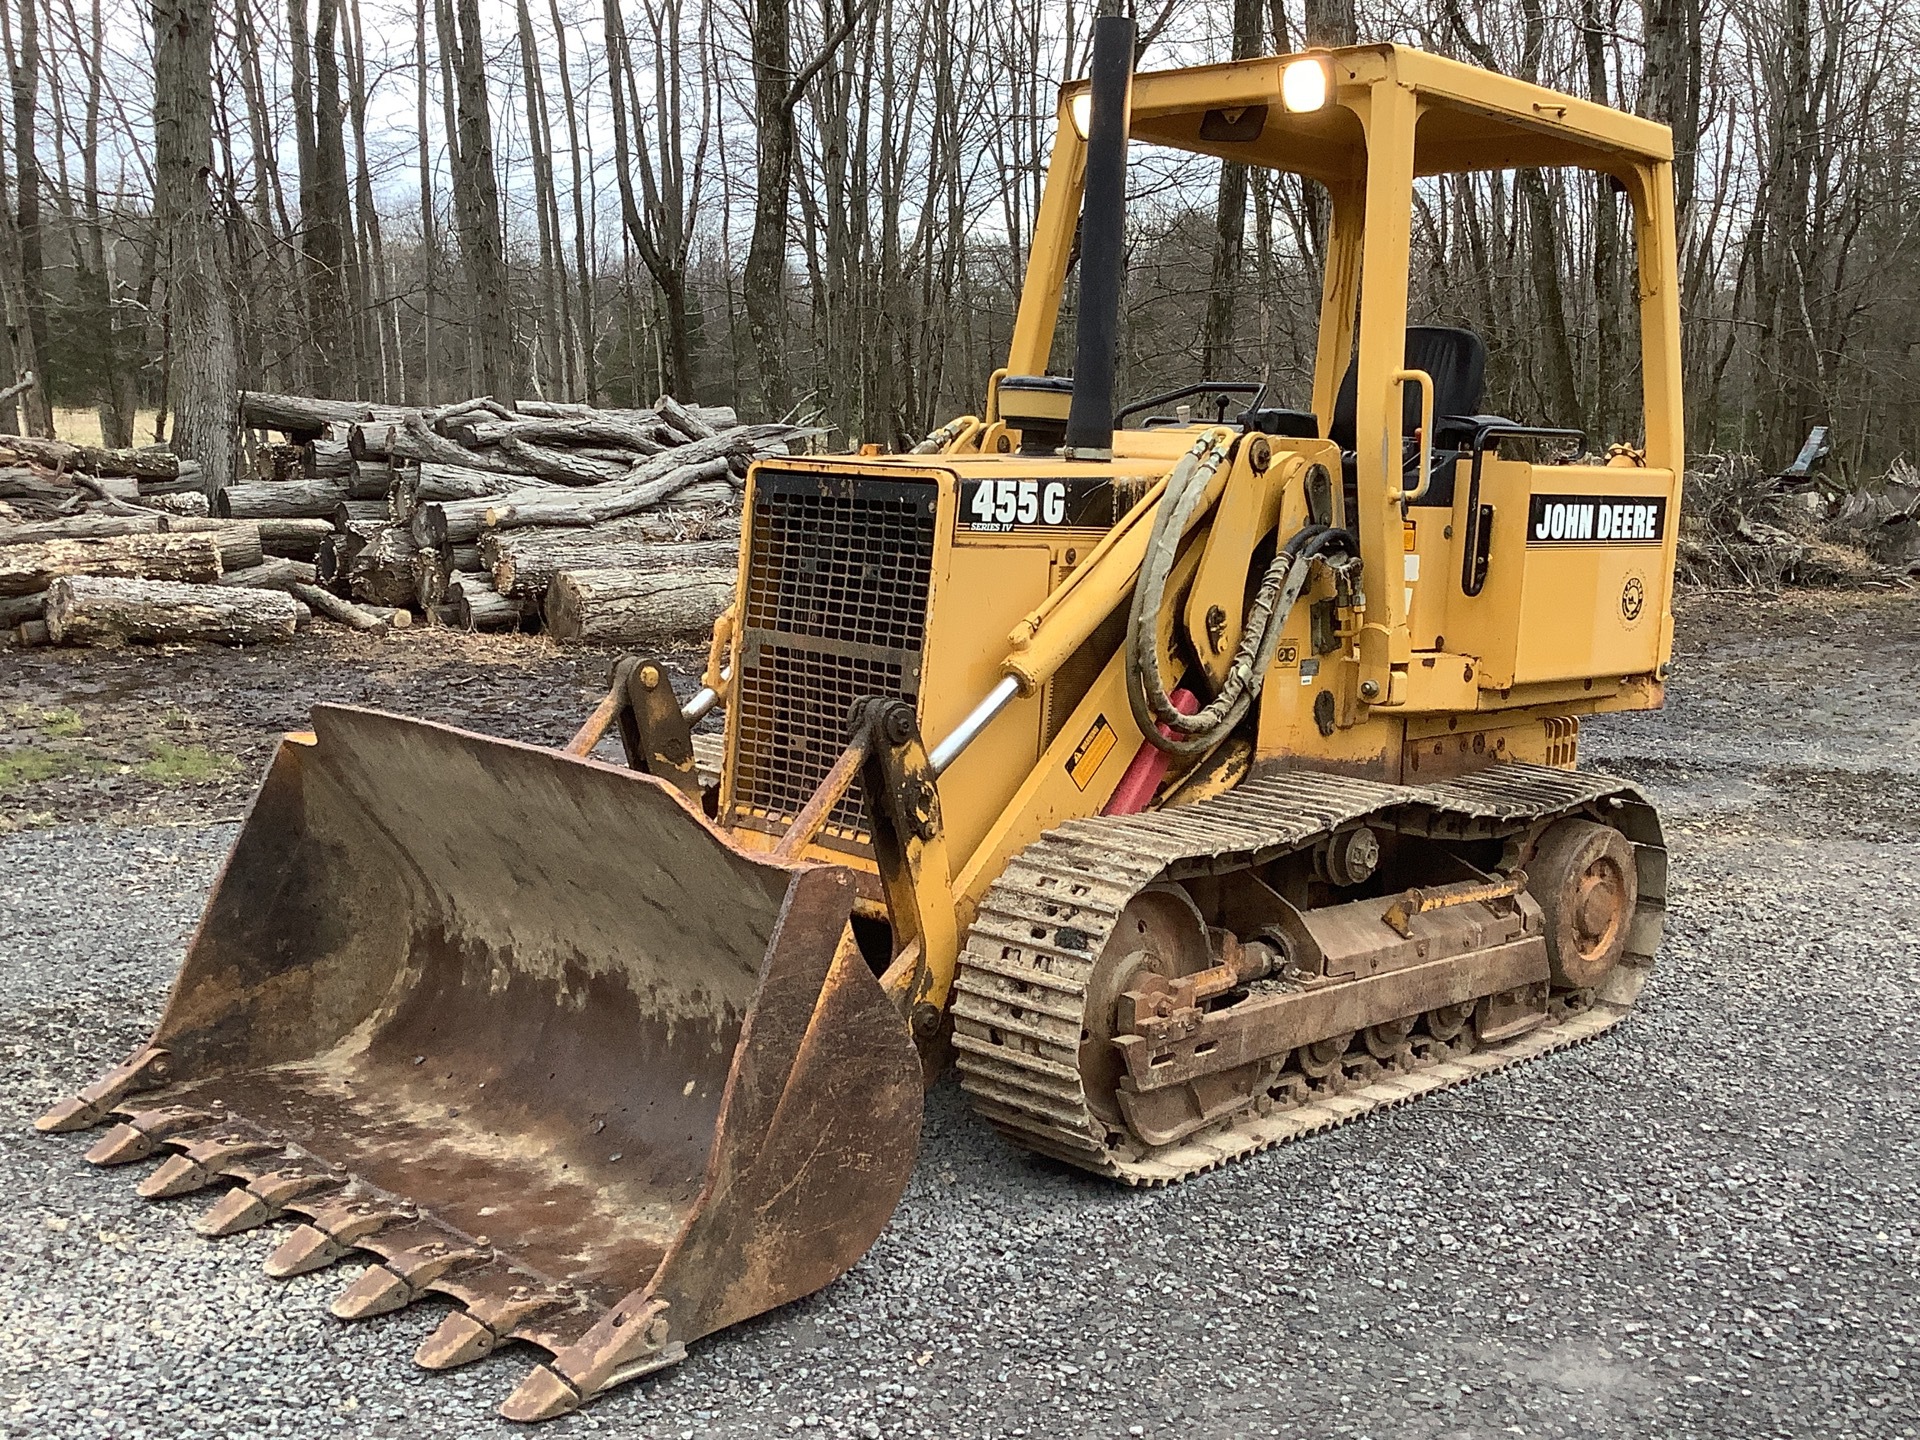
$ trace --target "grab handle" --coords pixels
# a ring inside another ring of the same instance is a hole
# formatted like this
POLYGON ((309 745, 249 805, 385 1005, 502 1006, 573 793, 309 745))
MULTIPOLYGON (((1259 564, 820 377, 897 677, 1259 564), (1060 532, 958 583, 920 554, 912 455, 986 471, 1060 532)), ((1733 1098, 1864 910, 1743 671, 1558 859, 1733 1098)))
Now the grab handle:
POLYGON ((1408 381, 1417 382, 1422 392, 1418 458, 1420 479, 1413 489, 1407 490, 1396 484, 1389 487, 1388 500, 1394 503, 1405 503, 1419 500, 1426 495, 1431 483, 1432 432, 1434 413, 1434 384, 1429 372, 1417 369, 1403 369, 1393 372, 1390 382, 1394 392, 1392 403, 1400 407, 1400 388, 1408 381))

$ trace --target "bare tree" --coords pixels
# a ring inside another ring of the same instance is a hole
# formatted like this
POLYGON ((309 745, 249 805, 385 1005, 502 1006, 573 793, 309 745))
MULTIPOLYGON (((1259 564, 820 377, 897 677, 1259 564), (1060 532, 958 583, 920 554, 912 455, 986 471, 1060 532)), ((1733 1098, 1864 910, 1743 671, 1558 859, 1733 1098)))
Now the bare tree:
POLYGON ((455 0, 435 0, 440 44, 456 79, 451 102, 457 113, 457 131, 449 136, 453 176, 454 207, 462 257, 472 301, 468 380, 479 392, 509 399, 519 391, 511 291, 503 243, 486 73, 485 41, 476 0, 457 0, 457 19, 455 0))
POLYGON ((207 183, 212 163, 211 0, 154 0, 154 218, 172 342, 174 450, 200 462, 209 488, 229 484, 234 477, 238 378, 233 318, 223 275, 220 232, 207 183))

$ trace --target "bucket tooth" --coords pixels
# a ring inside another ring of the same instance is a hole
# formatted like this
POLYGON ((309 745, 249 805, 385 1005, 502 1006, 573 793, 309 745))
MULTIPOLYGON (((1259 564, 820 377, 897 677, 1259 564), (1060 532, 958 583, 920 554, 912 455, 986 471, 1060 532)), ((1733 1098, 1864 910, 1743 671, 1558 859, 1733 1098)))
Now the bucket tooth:
POLYGON ((365 1318, 399 1309, 419 1298, 430 1284, 457 1266, 486 1259, 487 1251, 433 1241, 392 1254, 382 1263, 373 1265, 333 1302, 330 1312, 344 1321, 365 1318))
POLYGON ((86 1152, 85 1159, 90 1163, 102 1167, 127 1164, 148 1158, 157 1152, 166 1142, 183 1133, 215 1122, 216 1117, 209 1112, 185 1107, 170 1107, 140 1113, 116 1125, 86 1152))
POLYGON ((663 1299, 629 1296, 570 1343, 555 1348, 552 1362, 533 1371, 499 1409, 506 1418, 531 1421, 550 1418, 568 1412, 603 1391, 679 1362, 687 1354, 684 1342, 673 1338, 668 1305, 663 1299))
POLYGON ((254 1228, 279 1218, 292 1200, 328 1188, 337 1188, 343 1183, 339 1176, 329 1172, 295 1167, 271 1171, 255 1178, 242 1188, 231 1190, 194 1224, 199 1233, 211 1237, 230 1235, 254 1228))
POLYGON ((166 1050, 158 1047, 147 1047, 119 1066, 115 1067, 75 1095, 57 1103, 35 1121, 35 1128, 42 1133, 64 1133, 91 1128, 100 1124, 125 1095, 159 1087, 167 1083, 172 1074, 171 1058, 166 1050))
POLYGON ((447 1369, 474 1362, 491 1353, 498 1343, 498 1338, 492 1330, 465 1312, 455 1312, 448 1315, 420 1346, 414 1357, 416 1364, 430 1370, 447 1369))
POLYGON ((345 1257, 350 1247, 340 1243, 325 1232, 309 1224, 301 1224, 264 1262, 265 1272, 272 1278, 283 1279, 321 1269, 345 1257))
POLYGON ((583 1403, 583 1397, 563 1378, 547 1365, 540 1365, 528 1374, 498 1409, 503 1418, 525 1423, 529 1423, 553 1419, 571 1412, 583 1403))
POLYGON ((414 1218, 410 1212, 388 1201, 363 1199, 343 1202, 315 1209, 309 1222, 299 1226, 267 1259, 263 1268, 270 1277, 282 1279, 315 1271, 346 1257, 359 1243, 389 1224, 414 1218))
POLYGON ((221 1179, 226 1166, 236 1161, 270 1152, 281 1147, 275 1142, 240 1133, 224 1132, 211 1138, 189 1141, 137 1186, 138 1194, 149 1199, 169 1198, 203 1189, 221 1179))
POLYGON ((477 1297, 469 1302, 466 1311, 451 1313, 417 1350, 415 1362, 428 1369, 447 1369, 483 1358, 506 1339, 512 1338, 517 1327, 542 1312, 564 1304, 561 1298, 548 1291, 516 1283, 502 1293, 477 1297))
POLYGON ((345 1321, 359 1320, 397 1311, 418 1298, 418 1293, 405 1279, 383 1264, 373 1264, 331 1303, 329 1312, 339 1319, 345 1321))

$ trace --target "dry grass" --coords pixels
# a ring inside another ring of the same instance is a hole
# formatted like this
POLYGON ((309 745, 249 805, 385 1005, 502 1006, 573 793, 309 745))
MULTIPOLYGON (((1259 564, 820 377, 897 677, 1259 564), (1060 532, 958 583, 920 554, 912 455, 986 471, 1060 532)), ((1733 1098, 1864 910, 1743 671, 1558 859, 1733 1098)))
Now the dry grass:
MULTIPOLYGON (((97 411, 93 408, 55 407, 53 411, 54 427, 59 439, 73 443, 99 446, 104 441, 97 411)), ((157 411, 152 409, 144 409, 136 412, 135 445, 152 443, 157 411)))

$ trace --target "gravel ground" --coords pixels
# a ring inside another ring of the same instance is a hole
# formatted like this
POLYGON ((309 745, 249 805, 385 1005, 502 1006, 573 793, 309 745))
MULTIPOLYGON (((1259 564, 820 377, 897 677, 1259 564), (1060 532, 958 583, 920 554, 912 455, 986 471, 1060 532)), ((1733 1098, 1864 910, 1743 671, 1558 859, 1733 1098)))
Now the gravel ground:
MULTIPOLYGON (((856 1269, 819 1295, 705 1343, 678 1370, 619 1392, 544 1432, 695 1436, 785 1435, 1913 1436, 1920 1432, 1916 1347, 1920 1190, 1913 1079, 1920 1056, 1920 710, 1914 606, 1903 599, 1843 596, 1767 604, 1697 599, 1686 608, 1672 707, 1588 725, 1586 762, 1643 781, 1665 807, 1675 869, 1668 940, 1638 1015, 1602 1042, 1163 1192, 1130 1193, 1010 1150, 972 1118, 951 1082, 933 1092, 921 1164, 892 1226, 856 1269)), ((33 1137, 30 1116, 128 1049, 150 1024, 233 826, 227 823, 132 824, 112 816, 0 835, 0 1305, 0 1435, 505 1435, 490 1409, 528 1368, 513 1352, 447 1376, 418 1373, 407 1358, 441 1313, 432 1305, 353 1327, 325 1315, 342 1272, 274 1284, 258 1270, 273 1233, 203 1242, 188 1227, 203 1202, 142 1203, 127 1176, 84 1166, 81 1139, 33 1137)))

